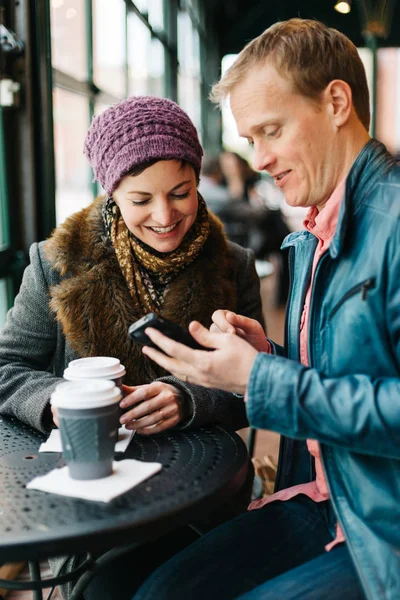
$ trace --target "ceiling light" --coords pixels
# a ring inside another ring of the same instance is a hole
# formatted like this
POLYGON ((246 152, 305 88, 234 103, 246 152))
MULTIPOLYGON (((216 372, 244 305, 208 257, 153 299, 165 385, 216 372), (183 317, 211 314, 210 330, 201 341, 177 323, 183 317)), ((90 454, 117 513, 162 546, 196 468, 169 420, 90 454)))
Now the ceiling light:
POLYGON ((340 0, 334 5, 335 10, 342 14, 348 14, 351 10, 351 0, 340 0))

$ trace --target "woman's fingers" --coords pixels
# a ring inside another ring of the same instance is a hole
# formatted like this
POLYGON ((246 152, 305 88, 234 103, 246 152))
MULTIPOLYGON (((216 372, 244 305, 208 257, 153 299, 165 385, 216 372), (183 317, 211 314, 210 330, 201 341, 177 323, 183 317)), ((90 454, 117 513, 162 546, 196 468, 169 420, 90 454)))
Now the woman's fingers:
POLYGON ((140 386, 121 403, 122 408, 132 406, 134 407, 128 410, 121 416, 120 421, 129 429, 141 430, 155 426, 164 421, 160 431, 172 426, 171 423, 175 425, 179 423, 182 418, 182 392, 173 385, 162 382, 154 382, 151 384, 140 386))
POLYGON ((121 408, 125 408, 136 405, 156 395, 160 392, 160 386, 154 385, 159 382, 154 382, 154 384, 149 384, 145 385, 132 387, 124 386, 126 390, 130 389, 131 391, 121 400, 120 405, 121 408))
POLYGON ((131 428, 136 430, 139 435, 152 435, 156 433, 160 433, 169 429, 177 425, 179 421, 179 419, 175 417, 163 420, 154 425, 142 427, 138 428, 133 425, 131 428))
POLYGON ((127 422, 126 427, 129 429, 135 429, 137 432, 141 429, 150 427, 158 424, 164 421, 168 421, 172 419, 179 423, 179 414, 177 406, 164 406, 163 408, 155 410, 141 417, 132 418, 127 422))

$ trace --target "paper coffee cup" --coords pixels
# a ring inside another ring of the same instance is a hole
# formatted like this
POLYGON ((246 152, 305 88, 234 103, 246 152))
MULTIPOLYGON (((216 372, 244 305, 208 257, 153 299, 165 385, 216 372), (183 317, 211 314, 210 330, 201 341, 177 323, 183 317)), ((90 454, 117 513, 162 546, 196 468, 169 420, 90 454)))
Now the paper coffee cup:
POLYGON ((119 402, 122 396, 120 391, 113 381, 105 380, 88 380, 70 381, 59 384, 51 396, 51 404, 57 408, 64 457, 67 463, 71 478, 83 480, 98 479, 112 474, 112 464, 114 456, 114 448, 118 437, 119 417, 119 402))
POLYGON ((125 367, 120 363, 119 359, 111 357, 88 357, 75 360, 70 362, 68 368, 63 372, 64 379, 71 381, 80 381, 84 379, 108 379, 114 381, 116 386, 121 388, 124 376, 126 373, 125 367))

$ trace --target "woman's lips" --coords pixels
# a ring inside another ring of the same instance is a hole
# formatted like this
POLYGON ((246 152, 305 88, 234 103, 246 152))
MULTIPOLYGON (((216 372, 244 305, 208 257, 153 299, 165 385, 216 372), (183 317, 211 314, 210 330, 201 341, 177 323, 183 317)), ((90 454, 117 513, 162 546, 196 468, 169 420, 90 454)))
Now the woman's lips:
POLYGON ((165 237, 169 237, 175 235, 176 232, 181 222, 182 221, 179 221, 175 223, 166 227, 148 226, 146 227, 149 229, 158 236, 165 237))

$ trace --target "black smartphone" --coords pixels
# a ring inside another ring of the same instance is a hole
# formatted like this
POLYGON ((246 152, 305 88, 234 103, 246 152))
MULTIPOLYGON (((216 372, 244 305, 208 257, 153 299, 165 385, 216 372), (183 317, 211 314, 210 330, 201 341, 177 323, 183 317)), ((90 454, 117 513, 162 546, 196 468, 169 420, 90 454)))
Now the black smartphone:
POLYGON ((146 345, 159 349, 150 339, 145 333, 145 328, 150 327, 155 328, 168 337, 193 349, 210 350, 210 348, 207 348, 198 343, 187 330, 167 319, 154 313, 149 313, 134 323, 130 325, 128 332, 131 339, 140 343, 146 345))

